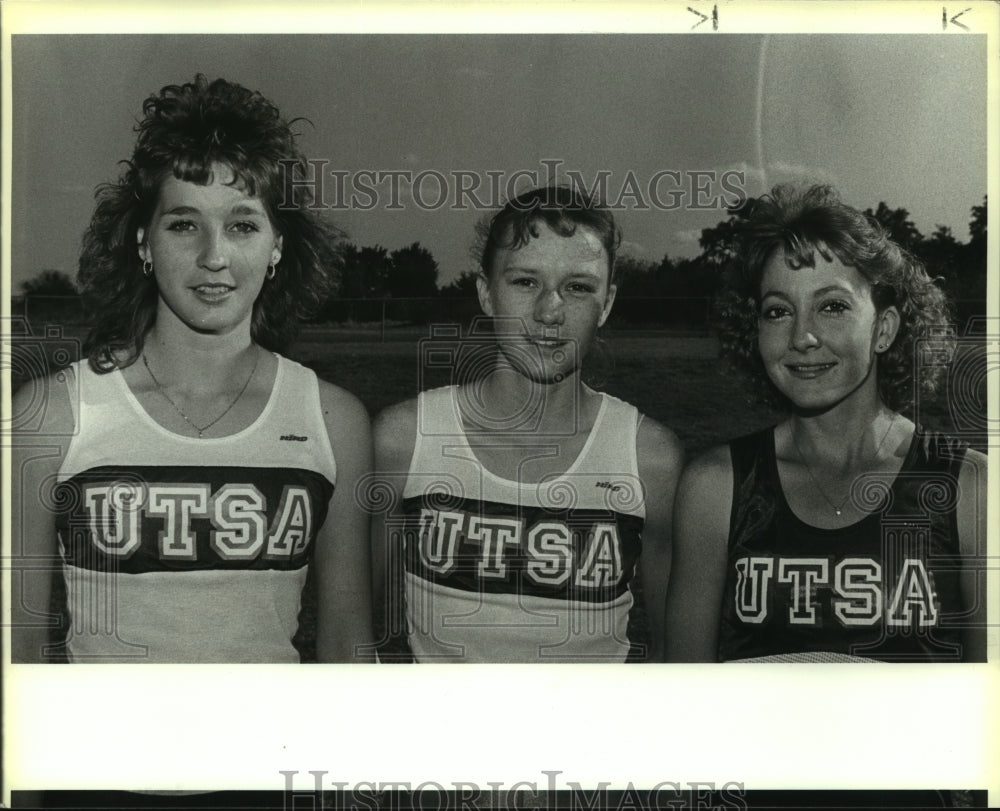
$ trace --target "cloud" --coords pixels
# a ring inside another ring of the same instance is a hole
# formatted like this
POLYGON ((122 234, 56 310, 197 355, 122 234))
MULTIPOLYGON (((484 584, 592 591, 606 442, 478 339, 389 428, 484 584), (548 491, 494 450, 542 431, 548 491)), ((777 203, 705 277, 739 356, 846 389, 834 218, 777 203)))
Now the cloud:
POLYGON ((737 172, 743 175, 743 188, 748 196, 755 197, 770 191, 773 186, 782 182, 836 183, 837 177, 831 170, 820 166, 811 166, 780 161, 769 162, 766 167, 766 172, 755 166, 744 161, 713 167, 713 170, 719 178, 725 173, 737 172))
POLYGON ((673 232, 673 239, 684 246, 691 245, 695 247, 699 247, 699 242, 703 229, 699 228, 693 229, 684 229, 673 232))
POLYGON ((649 258, 648 250, 640 243, 627 240, 623 240, 620 245, 617 254, 619 257, 626 258, 645 259, 649 258))
POLYGON ((810 166, 777 161, 769 165, 769 183, 773 185, 778 182, 785 181, 804 181, 826 183, 832 183, 836 181, 836 175, 828 169, 818 166, 810 166))
POLYGON ((455 70, 456 75, 469 77, 476 80, 489 81, 494 79, 494 75, 493 71, 487 70, 480 67, 467 65, 459 67, 455 70))
POLYGON ((718 176, 728 173, 736 172, 741 173, 744 177, 744 182, 748 185, 755 182, 759 183, 763 179, 763 174, 760 169, 743 161, 742 162, 732 163, 726 165, 713 167, 712 171, 718 176))

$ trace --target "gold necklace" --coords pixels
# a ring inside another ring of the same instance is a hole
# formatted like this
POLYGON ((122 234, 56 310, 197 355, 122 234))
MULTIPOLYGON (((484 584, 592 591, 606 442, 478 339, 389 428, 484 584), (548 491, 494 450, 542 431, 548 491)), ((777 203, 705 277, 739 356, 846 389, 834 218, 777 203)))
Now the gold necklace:
POLYGON ((169 395, 164 387, 157 378, 151 369, 144 351, 142 355, 142 359, 147 372, 161 394, 172 406, 187 424, 198 432, 198 438, 203 438, 204 432, 213 426, 229 413, 246 391, 255 374, 260 355, 259 351, 254 354, 254 363, 249 376, 237 395, 217 417, 207 424, 200 427, 191 420, 169 395))
MULTIPOLYGON (((820 485, 798 444, 795 434, 794 428, 790 426, 790 432, 794 446, 802 463, 818 491, 827 502, 834 510, 837 516, 841 515, 843 509, 847 503, 851 496, 850 490, 843 501, 838 505, 828 497, 826 493, 820 485)), ((869 461, 876 460, 890 432, 898 413, 894 413, 884 434, 881 441, 877 447, 875 452, 869 461)))

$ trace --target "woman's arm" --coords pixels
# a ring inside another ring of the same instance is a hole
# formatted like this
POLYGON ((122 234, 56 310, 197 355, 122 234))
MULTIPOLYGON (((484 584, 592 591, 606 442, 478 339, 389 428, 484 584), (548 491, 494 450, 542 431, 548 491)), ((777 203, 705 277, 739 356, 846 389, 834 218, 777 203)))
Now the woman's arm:
POLYGON ((674 499, 683 464, 683 448, 673 432, 651 419, 644 417, 637 434, 638 470, 645 494, 645 517, 642 536, 642 553, 640 567, 645 604, 650 623, 651 648, 646 658, 651 662, 663 662, 663 642, 666 596, 671 564, 671 536, 674 499))
POLYGON ((960 553, 962 557, 961 590, 966 609, 971 612, 965 621, 967 625, 963 631, 963 660, 970 662, 987 662, 986 637, 986 625, 987 621, 985 563, 987 551, 987 459, 985 455, 969 449, 966 454, 959 475, 959 486, 960 498, 957 508, 960 553))
POLYGON ((371 523, 371 541, 376 615, 380 618, 384 634, 379 644, 388 642, 404 633, 404 610, 401 603, 403 591, 402 581, 403 573, 402 550, 398 538, 393 539, 388 532, 387 518, 391 518, 401 504, 404 488, 415 445, 417 424, 416 400, 409 400, 386 409, 375 419, 374 434, 376 471, 373 486, 375 493, 371 523))
POLYGON ((13 418, 11 462, 11 521, 12 593, 11 612, 12 662, 33 663, 52 661, 57 657, 47 656, 44 649, 51 644, 49 634, 55 618, 49 613, 52 578, 59 565, 54 513, 51 508, 55 501, 53 492, 59 468, 66 455, 74 430, 74 421, 70 397, 75 388, 73 370, 65 370, 48 378, 27 383, 13 396, 11 411, 13 418), (37 401, 40 390, 42 394, 40 410, 37 401))
POLYGON ((678 486, 673 518, 673 558, 668 591, 665 647, 667 662, 717 662, 718 637, 722 597, 726 576, 728 536, 732 501, 732 465, 728 446, 720 446, 693 460, 684 470, 678 486))
POLYGON ((320 398, 325 420, 337 467, 337 480, 325 522, 318 534, 314 562, 317 569, 317 659, 321 662, 362 662, 374 660, 372 627, 371 566, 367 536, 368 516, 357 485, 372 469, 372 446, 370 422, 365 408, 354 396, 335 386, 320 381, 320 398))

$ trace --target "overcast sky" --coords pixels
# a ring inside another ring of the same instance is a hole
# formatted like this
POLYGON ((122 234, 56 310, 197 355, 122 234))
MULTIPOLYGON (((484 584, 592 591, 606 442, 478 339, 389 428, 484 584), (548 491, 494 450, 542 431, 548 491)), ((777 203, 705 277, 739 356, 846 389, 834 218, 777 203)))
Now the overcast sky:
MULTIPOLYGON (((602 35, 405 35, 159 36, 155 35, 15 36, 13 40, 13 288, 45 268, 75 273, 79 241, 92 210, 94 186, 117 176, 117 162, 129 156, 142 100, 165 84, 188 81, 198 72, 227 78, 263 92, 289 117, 304 116, 313 123, 299 125, 303 150, 352 182, 375 187, 378 195, 371 210, 332 210, 331 215, 357 244, 399 248, 417 240, 433 252, 446 282, 468 267, 474 225, 481 211, 450 209, 459 199, 456 171, 479 183, 478 199, 492 203, 490 171, 503 189, 517 170, 546 179, 544 160, 560 161, 559 180, 574 171, 590 186, 605 171, 612 203, 628 187, 619 216, 629 252, 652 259, 696 255, 699 231, 726 216, 718 206, 734 199, 719 183, 724 171, 743 171, 745 193, 755 197, 776 181, 799 180, 832 182, 851 205, 905 207, 925 235, 944 223, 965 240, 970 209, 986 195, 986 39, 977 35, 602 35), (421 210, 406 179, 400 180, 399 210, 391 210, 390 184, 364 177, 364 171, 406 170, 425 177, 418 196, 427 207, 441 200, 439 174, 447 181, 440 209, 421 210), (662 203, 678 207, 666 211, 649 195, 652 183, 662 203), (720 172, 715 183, 697 172, 720 172)), ((323 195, 330 206, 339 203, 333 178, 328 176, 323 195)), ((370 206, 373 194, 361 193, 355 202, 370 206)), ((522 174, 517 189, 531 182, 522 174)))

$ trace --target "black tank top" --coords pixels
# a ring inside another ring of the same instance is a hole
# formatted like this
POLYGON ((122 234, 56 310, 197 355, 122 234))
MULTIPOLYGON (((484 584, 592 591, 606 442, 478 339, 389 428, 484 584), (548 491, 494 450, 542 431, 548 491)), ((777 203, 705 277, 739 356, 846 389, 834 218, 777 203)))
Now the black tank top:
POLYGON ((892 661, 959 661, 962 657, 960 626, 964 609, 959 579, 961 565, 956 514, 958 470, 967 446, 939 433, 915 433, 903 464, 891 487, 873 476, 856 481, 851 497, 871 513, 853 525, 837 529, 820 529, 802 522, 789 508, 779 481, 772 428, 730 442, 734 479, 727 571, 719 643, 720 661, 789 654, 832 654, 892 661))

